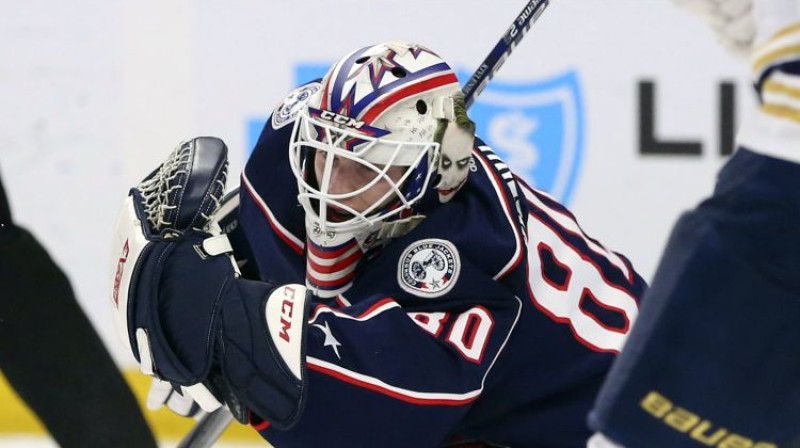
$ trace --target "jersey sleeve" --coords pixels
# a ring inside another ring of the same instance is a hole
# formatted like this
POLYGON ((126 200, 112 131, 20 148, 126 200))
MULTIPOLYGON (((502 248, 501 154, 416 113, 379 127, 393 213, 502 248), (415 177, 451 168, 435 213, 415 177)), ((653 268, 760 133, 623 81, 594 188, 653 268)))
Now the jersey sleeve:
MULTIPOLYGON (((800 39, 798 22, 777 32, 772 37, 756 47, 751 56, 752 77, 758 100, 757 109, 747 117, 737 138, 740 145, 761 154, 800 164, 800 107, 797 102, 800 91, 800 54, 797 50, 797 43, 800 39)), ((796 15, 786 13, 774 15, 773 21, 797 20, 796 15)), ((765 8, 766 3, 755 7, 765 8)))
POLYGON ((492 367, 513 331, 521 309, 521 301, 466 262, 461 266, 463 279, 446 298, 410 300, 376 294, 351 306, 341 297, 338 304, 316 304, 311 313, 308 326, 307 367, 309 374, 309 393, 306 408, 299 424, 287 432, 265 429, 262 433, 275 446, 438 446, 481 395, 487 381, 491 381, 492 367))
POLYGON ((305 239, 304 215, 297 203, 297 182, 290 168, 288 151, 293 125, 300 110, 319 87, 319 82, 314 81, 298 87, 282 100, 270 115, 248 160, 241 177, 237 223, 249 246, 251 258, 250 265, 262 280, 274 284, 303 283, 305 239))

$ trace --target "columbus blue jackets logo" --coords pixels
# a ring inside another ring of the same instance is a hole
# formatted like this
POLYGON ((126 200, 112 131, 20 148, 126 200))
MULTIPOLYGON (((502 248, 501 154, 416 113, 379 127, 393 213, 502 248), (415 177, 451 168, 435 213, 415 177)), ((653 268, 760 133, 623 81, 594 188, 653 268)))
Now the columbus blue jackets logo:
POLYGON ((399 260, 398 271, 398 283, 405 290, 414 295, 429 298, 433 298, 441 296, 448 292, 454 285, 458 278, 460 265, 458 252, 454 245, 448 241, 439 239, 427 239, 414 242, 404 251, 399 260))
MULTIPOLYGON (((547 192, 564 204, 568 204, 572 196, 583 157, 584 139, 584 111, 579 79, 576 72, 570 71, 548 79, 517 83, 505 83, 497 79, 492 80, 470 109, 469 114, 476 123, 478 135, 520 176, 533 186, 547 192)), ((470 72, 459 72, 459 78, 463 80, 469 79, 470 72)))
POLYGON ((313 94, 320 89, 320 83, 310 83, 294 90, 287 96, 275 110, 272 116, 272 125, 274 129, 278 129, 288 124, 293 122, 302 108, 313 94))

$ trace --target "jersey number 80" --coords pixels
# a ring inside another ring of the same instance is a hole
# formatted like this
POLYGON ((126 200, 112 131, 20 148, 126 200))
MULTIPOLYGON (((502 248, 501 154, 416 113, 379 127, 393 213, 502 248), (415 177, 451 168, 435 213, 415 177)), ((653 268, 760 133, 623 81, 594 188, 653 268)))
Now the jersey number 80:
POLYGON ((530 296, 537 307, 555 321, 569 325, 575 338, 590 349, 601 352, 619 352, 630 328, 638 313, 637 301, 630 291, 609 281, 602 268, 595 259, 599 256, 630 278, 630 269, 617 254, 609 251, 584 235, 577 223, 569 216, 546 206, 531 193, 526 192, 532 209, 538 209, 551 219, 546 220, 531 212, 526 223, 529 237, 528 251, 530 296), (595 253, 593 258, 572 245, 565 235, 582 239, 583 243, 595 253))

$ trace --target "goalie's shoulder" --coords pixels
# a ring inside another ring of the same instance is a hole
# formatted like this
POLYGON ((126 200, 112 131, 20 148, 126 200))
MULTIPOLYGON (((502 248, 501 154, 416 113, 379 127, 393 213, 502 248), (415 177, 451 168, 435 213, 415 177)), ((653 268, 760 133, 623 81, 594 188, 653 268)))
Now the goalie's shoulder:
POLYGON ((289 146, 294 122, 312 95, 320 89, 320 83, 316 80, 300 86, 291 91, 279 102, 266 121, 252 151, 244 173, 252 179, 261 178, 263 169, 269 169, 272 174, 277 170, 285 171, 289 176, 285 178, 285 182, 296 183, 289 169, 287 153, 289 146))
POLYGON ((288 95, 279 102, 272 114, 270 121, 272 128, 276 130, 293 123, 296 119, 300 111, 308 101, 311 96, 321 88, 320 80, 316 80, 302 85, 290 91, 288 95))
MULTIPOLYGON (((277 204, 267 204, 267 193, 277 191, 295 191, 296 181, 290 167, 288 153, 290 145, 293 124, 313 94, 319 90, 320 83, 316 80, 300 86, 289 92, 285 98, 280 101, 267 120, 252 150, 243 172, 242 183, 244 190, 257 197, 257 202, 264 203, 265 207, 274 208, 277 204)), ((286 202, 278 207, 287 210, 296 209, 294 200, 290 201, 285 201, 278 195, 271 194, 271 198, 275 201, 286 202)), ((286 199, 293 198, 297 193, 285 196, 286 199)))
POLYGON ((515 176, 506 163, 484 142, 476 138, 466 184, 454 199, 428 215, 424 224, 435 229, 460 248, 461 256, 469 260, 496 279, 503 278, 520 265, 524 257, 526 232, 525 224, 526 210, 522 192, 515 176))

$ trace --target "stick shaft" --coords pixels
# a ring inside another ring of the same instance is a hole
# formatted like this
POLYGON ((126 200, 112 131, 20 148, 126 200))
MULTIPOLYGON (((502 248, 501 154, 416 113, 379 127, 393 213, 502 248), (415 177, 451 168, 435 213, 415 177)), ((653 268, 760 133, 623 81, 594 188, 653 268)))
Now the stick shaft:
POLYGON ((211 413, 206 414, 197 422, 193 428, 182 440, 177 448, 210 448, 219 438, 234 418, 225 406, 224 406, 211 413))
POLYGON ((465 97, 465 104, 468 109, 481 92, 489 81, 499 69, 513 50, 530 28, 531 24, 535 22, 549 5, 550 0, 529 0, 526 5, 505 33, 468 81, 462 90, 465 97))

